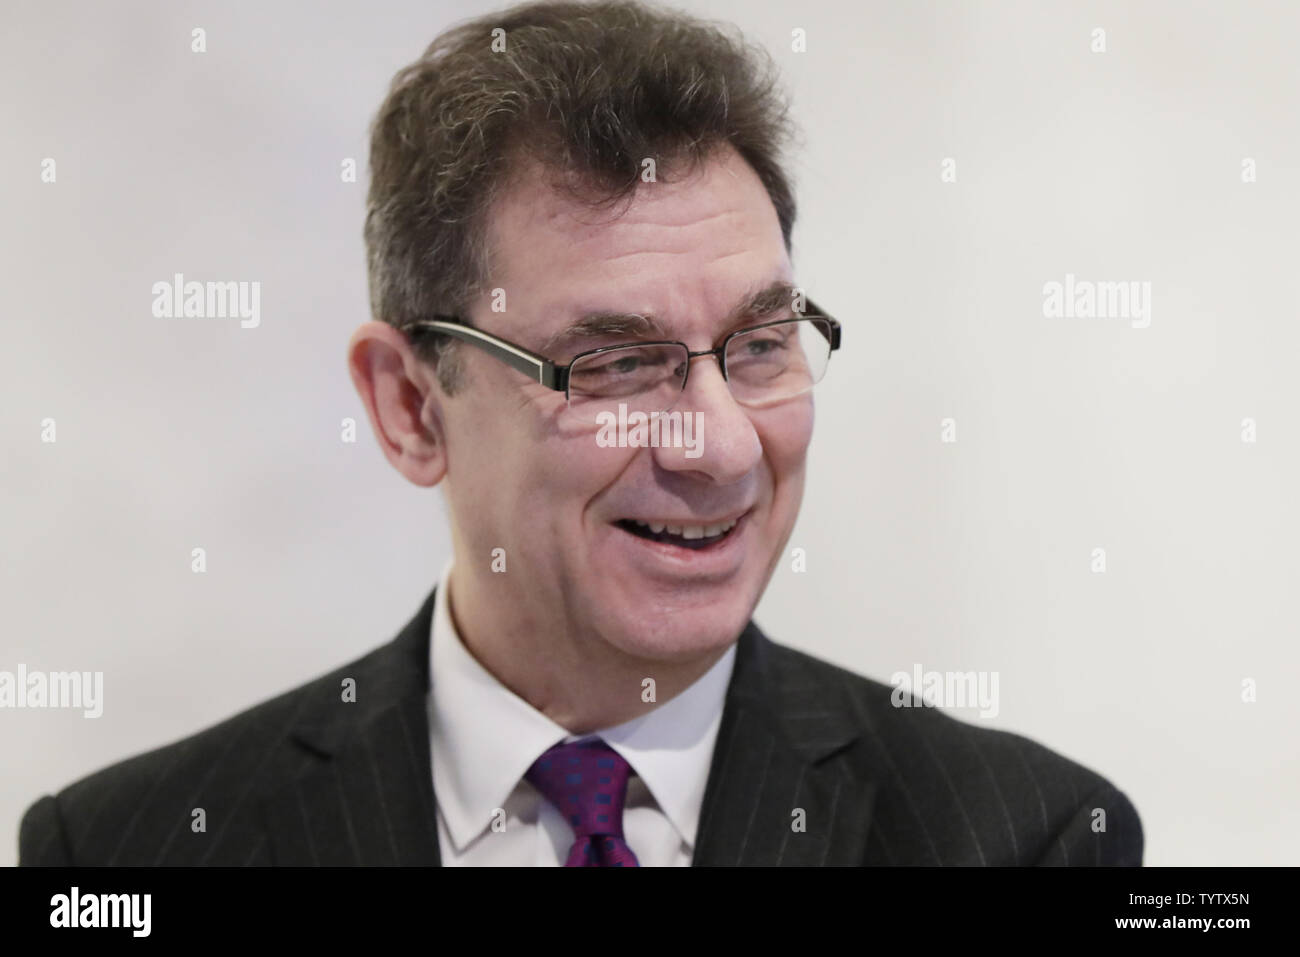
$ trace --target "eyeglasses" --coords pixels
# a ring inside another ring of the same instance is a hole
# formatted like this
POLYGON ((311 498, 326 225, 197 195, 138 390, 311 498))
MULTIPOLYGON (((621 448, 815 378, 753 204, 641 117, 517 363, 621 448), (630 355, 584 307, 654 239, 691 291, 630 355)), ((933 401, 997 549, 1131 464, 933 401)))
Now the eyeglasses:
POLYGON ((666 412, 674 406, 687 383, 691 359, 714 355, 735 399, 744 406, 764 407, 792 399, 811 390, 825 376, 831 352, 840 348, 841 324, 806 299, 807 311, 796 318, 782 319, 732 331, 714 349, 692 351, 681 341, 653 341, 602 347, 582 352, 562 365, 516 344, 446 316, 414 321, 403 328, 407 332, 444 334, 475 345, 548 388, 565 393, 569 409, 592 423, 619 404, 643 413, 666 412))

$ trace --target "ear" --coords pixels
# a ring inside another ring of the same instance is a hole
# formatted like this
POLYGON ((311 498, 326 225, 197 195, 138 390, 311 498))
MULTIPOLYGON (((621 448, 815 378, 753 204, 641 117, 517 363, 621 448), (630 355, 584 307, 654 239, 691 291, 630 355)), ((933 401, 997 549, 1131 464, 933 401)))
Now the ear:
POLYGON ((355 331, 348 345, 348 367, 354 385, 365 406, 374 433, 387 459, 404 477, 417 486, 430 487, 437 485, 446 473, 447 455, 442 417, 445 398, 433 369, 419 360, 405 335, 385 322, 368 321, 355 331))

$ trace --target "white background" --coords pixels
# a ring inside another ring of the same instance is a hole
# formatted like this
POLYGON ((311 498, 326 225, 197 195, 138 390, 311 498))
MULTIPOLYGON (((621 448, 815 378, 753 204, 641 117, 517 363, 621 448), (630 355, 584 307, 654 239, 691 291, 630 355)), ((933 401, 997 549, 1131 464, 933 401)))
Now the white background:
MULTIPOLYGON (((820 392, 807 498, 790 545, 806 548, 808 572, 779 568, 755 618, 774 638, 880 679, 911 668, 998 671, 1002 701, 992 726, 1021 732, 1109 776, 1140 809, 1150 865, 1300 863, 1300 662, 1296 625, 1300 207, 1300 12, 1290 3, 696 2, 683 7, 737 24, 780 63, 805 140, 791 163, 800 201, 794 260, 799 281, 845 324, 844 343, 820 392), (1152 282, 1152 324, 1043 318, 1043 285, 1066 277, 1152 282), (957 183, 940 182, 943 157, 957 160, 957 183), (957 443, 940 442, 942 418, 956 419, 957 443), (807 30, 807 53, 790 52, 792 29, 807 30), (1244 417, 1258 421, 1258 442, 1240 441, 1244 417), (1241 183, 1244 157, 1257 161, 1258 183, 1241 183), (1105 28, 1107 52, 1090 52, 1093 28, 1105 28), (1094 547, 1106 549, 1106 573, 1089 570, 1094 547), (1241 702, 1245 678, 1258 681, 1258 702, 1241 702)), ((345 370, 345 341, 368 314, 362 239, 368 126, 392 75, 450 23, 494 8, 482 3, 6 3, 0 24, 4 148, 0 153, 0 389, 0 669, 104 671, 105 711, 98 721, 61 711, 0 711, 0 864, 15 863, 18 817, 33 800, 114 761, 187 735, 386 642, 417 608, 450 553, 441 494, 407 485, 381 458, 345 370), (262 282, 262 324, 153 318, 151 284, 173 275, 262 282), (340 420, 353 416, 362 430, 356 445, 339 441, 340 420), (207 549, 208 573, 190 573, 192 547, 207 549), (193 27, 207 30, 207 53, 189 52, 193 27), (57 184, 40 183, 43 158, 57 160, 57 184), (57 444, 39 441, 43 418, 57 420, 57 444), (358 160, 358 183, 340 182, 345 157, 358 160)))

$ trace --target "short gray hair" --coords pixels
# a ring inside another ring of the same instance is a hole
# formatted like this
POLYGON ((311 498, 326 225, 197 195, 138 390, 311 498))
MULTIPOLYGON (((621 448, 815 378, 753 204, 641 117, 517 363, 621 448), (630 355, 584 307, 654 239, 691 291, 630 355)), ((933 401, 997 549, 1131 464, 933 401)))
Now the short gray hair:
MULTIPOLYGON (((770 56, 760 47, 748 45, 736 29, 630 0, 591 2, 533 2, 463 23, 439 35, 418 60, 397 73, 371 127, 370 180, 365 226, 371 310, 374 317, 400 328, 415 319, 435 314, 460 315, 485 289, 490 273, 487 222, 493 204, 528 158, 555 172, 555 186, 596 207, 631 197, 640 181, 643 158, 654 157, 659 180, 680 166, 690 171, 727 143, 755 170, 773 203, 788 253, 796 210, 792 187, 780 157, 795 129, 770 56)), ((459 386, 459 369, 449 336, 424 336, 416 343, 419 356, 437 367, 440 384, 450 395, 459 386)))

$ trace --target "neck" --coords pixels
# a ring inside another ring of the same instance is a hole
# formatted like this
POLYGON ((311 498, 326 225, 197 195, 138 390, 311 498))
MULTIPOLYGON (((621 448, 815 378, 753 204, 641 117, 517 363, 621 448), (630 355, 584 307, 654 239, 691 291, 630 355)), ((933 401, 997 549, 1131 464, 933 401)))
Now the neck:
POLYGON ((525 603, 506 601, 482 589, 482 584, 462 570, 454 569, 448 582, 449 611, 462 644, 479 663, 513 693, 572 734, 584 734, 618 725, 656 709, 691 686, 722 657, 728 645, 688 660, 668 662, 629 655, 601 638, 537 617, 525 603), (654 700, 647 701, 646 678, 653 678, 654 700))

